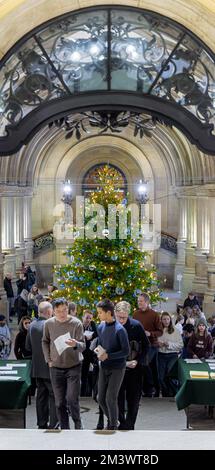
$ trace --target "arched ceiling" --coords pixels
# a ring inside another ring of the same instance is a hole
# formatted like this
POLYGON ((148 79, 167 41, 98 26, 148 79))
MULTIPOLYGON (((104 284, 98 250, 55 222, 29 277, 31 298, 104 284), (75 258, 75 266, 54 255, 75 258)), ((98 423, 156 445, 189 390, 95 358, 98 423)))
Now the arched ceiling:
POLYGON ((141 164, 141 153, 148 161, 155 179, 161 177, 158 170, 161 164, 165 170, 165 174, 166 180, 170 186, 176 186, 208 183, 214 181, 215 167, 215 161, 214 157, 204 155, 197 149, 189 143, 182 133, 175 128, 171 129, 163 125, 159 124, 153 132, 151 137, 144 137, 142 141, 139 136, 135 137, 131 128, 122 131, 121 135, 105 134, 102 136, 97 136, 96 132, 92 131, 91 135, 84 138, 79 142, 73 137, 67 140, 65 138, 65 131, 55 128, 50 129, 46 127, 39 132, 26 147, 22 148, 18 154, 0 159, 0 166, 1 182, 7 182, 11 184, 16 185, 36 187, 41 179, 48 179, 53 181, 57 179, 62 179, 65 177, 72 160, 72 155, 76 157, 88 148, 99 148, 102 142, 105 143, 111 147, 114 142, 134 158, 139 154, 139 164, 141 164))
MULTIPOLYGON (((4 56, 7 51, 25 34, 40 24, 66 12, 95 5, 127 5, 151 10, 165 15, 172 19, 177 21, 189 29, 205 42, 215 52, 215 0, 164 0, 120 0, 116 1, 82 0, 23 0, 0 0, 0 57, 4 56)), ((144 148, 144 152, 156 174, 156 158, 160 158, 163 162, 170 185, 179 185, 200 184, 214 181, 215 165, 214 158, 204 154, 189 143, 179 130, 158 125, 151 139, 147 138, 142 141, 133 140, 132 133, 117 137, 128 146, 131 141, 140 149, 144 148)), ((49 168, 50 174, 55 178, 59 162, 58 157, 62 159, 62 152, 67 152, 79 143, 69 140, 65 142, 63 130, 43 128, 32 140, 28 145, 15 155, 10 157, 0 158, 0 166, 1 182, 9 182, 15 185, 32 186, 36 185, 45 168, 49 168)), ((90 138, 85 139, 89 144, 90 138)))

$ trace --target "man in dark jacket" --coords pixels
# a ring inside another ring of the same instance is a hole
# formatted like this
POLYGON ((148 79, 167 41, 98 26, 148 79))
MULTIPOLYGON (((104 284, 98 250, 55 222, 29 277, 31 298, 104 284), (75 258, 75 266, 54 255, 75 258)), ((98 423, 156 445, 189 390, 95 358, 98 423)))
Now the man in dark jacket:
POLYGON ((43 327, 46 320, 52 316, 53 312, 52 305, 48 302, 40 302, 39 307, 38 318, 34 321, 31 324, 28 331, 26 341, 26 349, 32 352, 32 371, 31 375, 36 378, 37 392, 36 401, 37 423, 39 429, 45 429, 48 427, 53 430, 56 427, 58 422, 56 412, 54 396, 50 378, 49 368, 45 360, 42 348, 43 327))
POLYGON ((14 305, 14 294, 12 284, 12 275, 11 273, 7 273, 4 279, 4 288, 6 292, 9 308, 9 316, 10 320, 12 320, 11 318, 14 305))
POLYGON ((192 308, 197 305, 198 306, 200 307, 199 302, 197 298, 193 292, 189 292, 188 296, 185 300, 184 303, 183 308, 189 307, 192 308))
POLYGON ((129 430, 133 430, 134 428, 138 412, 142 389, 142 367, 145 363, 145 361, 150 345, 149 341, 146 335, 143 327, 139 321, 135 320, 129 316, 131 309, 131 307, 129 303, 125 301, 120 301, 115 308, 115 312, 116 320, 126 329, 130 346, 130 352, 126 364, 126 372, 120 389, 118 398, 119 416, 120 425, 118 429, 129 430), (125 418, 125 400, 127 403, 127 413, 125 418))
POLYGON ((27 276, 24 273, 20 273, 19 278, 16 282, 17 288, 17 298, 20 295, 23 289, 28 290, 27 288, 28 288, 27 276))

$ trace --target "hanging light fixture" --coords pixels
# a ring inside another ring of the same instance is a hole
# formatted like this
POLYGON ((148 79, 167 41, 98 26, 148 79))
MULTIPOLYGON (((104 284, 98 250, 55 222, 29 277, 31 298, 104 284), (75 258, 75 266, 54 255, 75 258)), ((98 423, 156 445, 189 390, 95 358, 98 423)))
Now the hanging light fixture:
POLYGON ((64 204, 68 205, 72 206, 71 205, 73 198, 73 194, 71 181, 69 179, 64 182, 63 193, 63 195, 61 201, 65 203, 64 204))
POLYGON ((137 187, 137 193, 136 200, 141 204, 145 204, 147 203, 149 199, 148 190, 148 182, 144 180, 139 180, 139 183, 137 187))

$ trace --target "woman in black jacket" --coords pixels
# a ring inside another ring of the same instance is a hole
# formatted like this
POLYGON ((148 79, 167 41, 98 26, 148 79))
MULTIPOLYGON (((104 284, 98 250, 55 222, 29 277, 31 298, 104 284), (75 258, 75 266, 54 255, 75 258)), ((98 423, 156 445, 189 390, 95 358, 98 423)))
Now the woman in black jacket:
POLYGON ((89 310, 85 310, 83 313, 83 317, 82 319, 84 331, 85 340, 86 344, 86 348, 83 352, 82 370, 81 379, 81 396, 92 396, 92 385, 91 381, 92 377, 89 373, 90 368, 90 364, 93 364, 94 360, 94 355, 93 351, 91 351, 90 347, 92 340, 98 336, 96 326, 93 320, 93 313, 89 310))
POLYGON ((30 357, 29 353, 30 352, 25 349, 25 343, 28 329, 31 322, 31 318, 28 316, 23 316, 20 321, 19 324, 19 331, 15 339, 14 349, 14 353, 16 357, 18 360, 27 358, 31 360, 31 355, 30 357))
POLYGON ((16 299, 14 305, 15 312, 17 313, 18 319, 18 325, 20 322, 22 317, 27 316, 28 314, 28 291, 25 289, 23 289, 21 293, 16 299))
MULTIPOLYGON (((27 333, 31 322, 32 321, 30 317, 25 315, 21 319, 19 323, 19 331, 16 336, 15 340, 14 349, 14 353, 16 357, 16 359, 20 360, 25 359, 31 359, 32 357, 28 350, 26 350, 25 346, 27 333)), ((36 387, 36 382, 35 378, 31 378, 31 384, 30 395, 33 396, 35 395, 36 387)))

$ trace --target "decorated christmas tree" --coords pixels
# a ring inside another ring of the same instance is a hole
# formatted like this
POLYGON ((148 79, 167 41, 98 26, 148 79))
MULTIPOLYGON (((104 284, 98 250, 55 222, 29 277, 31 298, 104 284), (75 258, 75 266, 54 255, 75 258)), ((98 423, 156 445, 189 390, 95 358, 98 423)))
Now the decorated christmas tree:
POLYGON ((80 239, 78 230, 74 235, 74 241, 65 253, 68 260, 68 264, 54 267, 59 290, 54 292, 54 297, 63 296, 72 301, 76 302, 79 306, 95 310, 96 303, 103 298, 108 298, 115 302, 123 300, 130 302, 133 307, 137 305, 137 296, 144 291, 150 295, 151 303, 157 303, 160 299, 159 285, 154 266, 146 264, 147 254, 140 247, 140 239, 133 239, 131 227, 131 216, 128 215, 126 229, 121 227, 119 212, 113 208, 117 206, 118 210, 124 211, 127 206, 127 200, 119 187, 119 175, 117 171, 107 165, 98 171, 98 188, 91 193, 89 203, 94 204, 95 210, 102 206, 104 210, 100 212, 100 232, 98 237, 99 228, 95 223, 95 216, 85 214, 84 220, 85 236, 80 239), (114 238, 109 229, 110 217, 116 214, 115 234, 114 238), (95 230, 92 237, 92 226, 95 230))

